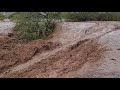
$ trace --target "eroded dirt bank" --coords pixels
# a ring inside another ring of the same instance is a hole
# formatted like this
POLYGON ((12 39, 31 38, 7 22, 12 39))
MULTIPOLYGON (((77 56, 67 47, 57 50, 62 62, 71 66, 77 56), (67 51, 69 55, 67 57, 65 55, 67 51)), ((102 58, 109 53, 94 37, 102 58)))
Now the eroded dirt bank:
POLYGON ((58 77, 56 78, 67 77, 93 77, 91 78, 98 77, 120 77, 120 67, 120 54, 120 40, 119 42, 120 34, 120 22, 111 22, 113 21, 106 22, 103 21, 99 22, 71 22, 59 23, 56 28, 55 32, 53 34, 51 39, 47 40, 37 40, 27 43, 21 43, 13 37, 8 37, 0 38, 0 77, 14 77, 18 78, 25 77, 31 77, 29 78, 36 77, 43 78, 47 77, 52 78, 58 77))

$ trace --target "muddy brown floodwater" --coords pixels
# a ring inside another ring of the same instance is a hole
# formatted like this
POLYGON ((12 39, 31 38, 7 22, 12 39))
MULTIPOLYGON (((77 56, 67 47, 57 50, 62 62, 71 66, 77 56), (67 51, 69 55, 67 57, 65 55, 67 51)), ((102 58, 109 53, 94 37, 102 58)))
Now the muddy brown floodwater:
MULTIPOLYGON (((1 37, 0 40, 0 77, 4 78, 6 77, 11 78, 15 77, 16 78, 26 78, 24 77, 31 78, 64 78, 62 77, 71 78, 76 78, 74 77, 83 78, 104 78, 108 77, 113 78, 119 78, 120 76, 120 39, 119 41, 120 35, 120 22, 112 21, 93 21, 89 22, 65 22, 59 23, 56 25, 56 29, 51 38, 47 40, 40 40, 42 39, 32 41, 27 43, 23 43, 19 42, 16 38, 12 37, 1 37)), ((4 36, 10 29, 10 33, 14 25, 7 22, 0 22, 0 28, 1 26, 0 33, 4 36), (6 27, 8 31, 4 31, 6 30, 6 27)))

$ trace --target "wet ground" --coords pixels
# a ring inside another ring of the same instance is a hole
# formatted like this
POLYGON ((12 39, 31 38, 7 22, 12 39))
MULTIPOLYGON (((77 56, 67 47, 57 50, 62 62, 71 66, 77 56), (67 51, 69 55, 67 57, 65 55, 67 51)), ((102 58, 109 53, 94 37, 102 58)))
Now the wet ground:
MULTIPOLYGON (((4 70, 0 75, 0 77, 31 77, 29 78, 36 77, 40 78, 45 77, 43 78, 48 77, 50 78, 55 77, 61 78, 62 77, 74 78, 72 77, 87 78, 119 78, 120 76, 120 39, 119 41, 120 35, 120 22, 110 21, 94 21, 90 22, 66 22, 57 24, 56 30, 55 31, 52 36, 52 38, 47 41, 36 40, 31 42, 26 45, 18 46, 18 48, 22 48, 19 50, 24 50, 24 54, 20 54, 22 52, 15 48, 19 53, 17 54, 22 56, 32 55, 32 58, 30 58, 26 61, 21 63, 17 63, 17 65, 10 66, 9 68, 5 69, 4 70), (35 52, 36 50, 37 54, 31 52, 35 52), (40 49, 40 52, 37 51, 40 49), (37 47, 40 46, 42 47, 37 47)), ((1 28, 0 30, 1 34, 5 34, 9 33, 14 25, 12 22, 11 25, 9 21, 7 22, 1 22, 0 24, 1 28)), ((2 58, 1 62, 2 64, 4 60, 2 58)), ((12 52, 17 53, 14 50, 12 52)), ((13 55, 12 59, 15 56, 13 55)), ((21 58, 19 59, 22 60, 21 58)))

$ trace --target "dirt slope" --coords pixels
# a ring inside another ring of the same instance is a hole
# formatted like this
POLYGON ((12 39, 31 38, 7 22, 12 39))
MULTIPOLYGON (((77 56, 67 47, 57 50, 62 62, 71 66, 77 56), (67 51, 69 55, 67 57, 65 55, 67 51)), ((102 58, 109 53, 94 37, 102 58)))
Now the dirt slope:
POLYGON ((69 22, 61 23, 57 24, 56 30, 53 34, 52 38, 49 40, 37 40, 30 42, 26 44, 20 43, 14 40, 13 41, 9 38, 10 39, 1 38, 1 46, 7 45, 6 44, 8 45, 7 50, 2 47, 1 47, 0 56, 0 77, 17 77, 15 78, 27 77, 34 78, 32 77, 44 78, 48 77, 50 78, 55 77, 59 78, 64 77, 79 77, 81 78, 86 77, 84 78, 93 77, 91 78, 98 77, 103 77, 101 78, 108 77, 120 77, 120 68, 119 70, 120 64, 120 59, 119 61, 120 55, 120 40, 119 42, 120 34, 120 22, 115 22, 111 21, 107 22, 102 21, 100 22, 69 22), (8 40, 12 42, 10 43, 8 44, 8 40), (12 48, 11 50, 11 46, 12 44, 12 48))

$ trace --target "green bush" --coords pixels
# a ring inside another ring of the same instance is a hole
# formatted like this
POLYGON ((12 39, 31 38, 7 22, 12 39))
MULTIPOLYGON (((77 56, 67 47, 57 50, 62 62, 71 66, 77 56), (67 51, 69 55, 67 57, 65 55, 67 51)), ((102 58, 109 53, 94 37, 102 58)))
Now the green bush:
POLYGON ((5 18, 5 17, 1 12, 0 14, 0 20, 6 19, 5 18))
POLYGON ((98 20, 103 21, 120 21, 120 13, 118 12, 111 12, 107 13, 102 13, 98 16, 98 20))
POLYGON ((71 21, 120 21, 120 12, 103 12, 105 13, 101 12, 103 13, 97 12, 72 12, 74 13, 68 12, 70 13, 65 12, 63 14, 62 12, 62 17, 66 19, 69 19, 71 21))
POLYGON ((85 21, 96 20, 96 18, 98 15, 98 13, 94 12, 76 12, 70 13, 72 12, 67 13, 65 12, 63 13, 62 14, 62 18, 67 19, 71 21, 85 21))
POLYGON ((15 13, 8 17, 11 19, 17 21, 17 23, 26 21, 33 20, 35 21, 35 17, 37 21, 39 19, 40 19, 41 16, 38 15, 38 13, 31 12, 33 13, 29 12, 18 12, 20 13, 15 13))
POLYGON ((45 38, 53 32, 54 30, 55 22, 54 24, 53 19, 59 19, 58 16, 59 18, 59 13, 44 13, 47 15, 42 15, 41 13, 37 12, 27 12, 25 13, 17 13, 11 16, 10 18, 17 21, 17 23, 15 27, 15 30, 19 32, 20 36, 20 39, 27 40, 25 41, 32 40, 33 40, 41 38, 45 38))

